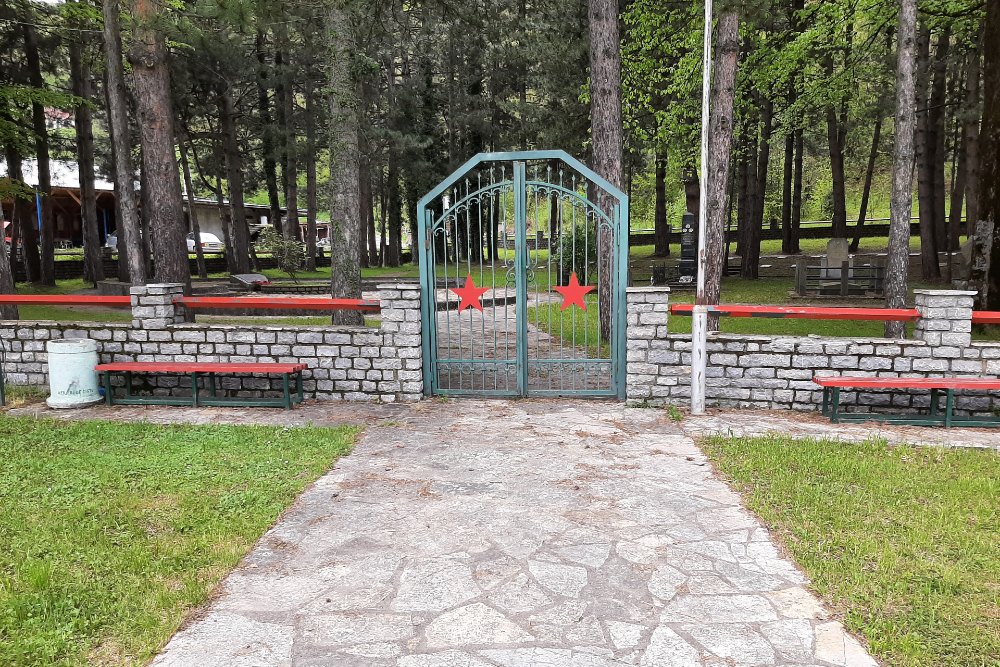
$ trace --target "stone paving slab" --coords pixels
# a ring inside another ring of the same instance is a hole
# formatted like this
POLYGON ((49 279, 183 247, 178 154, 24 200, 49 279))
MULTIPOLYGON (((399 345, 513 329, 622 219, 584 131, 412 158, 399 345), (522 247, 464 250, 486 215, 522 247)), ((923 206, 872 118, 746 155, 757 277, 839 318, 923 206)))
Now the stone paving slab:
MULTIPOLYGON (((153 664, 159 667, 194 666, 321 665, 391 667, 653 666, 754 665, 868 666, 877 664, 808 590, 805 576, 781 555, 765 529, 740 504, 739 497, 715 477, 703 453, 663 412, 594 401, 430 401, 402 409, 350 406, 356 418, 370 424, 354 451, 308 489, 220 586, 212 602, 176 635, 153 664)), ((326 404, 289 413, 255 410, 254 414, 321 423, 326 404)))
POLYGON ((682 431, 695 438, 717 435, 732 437, 747 437, 776 434, 799 438, 812 438, 859 442, 874 439, 884 440, 889 443, 931 446, 979 448, 1000 450, 1000 428, 931 427, 892 425, 875 422, 852 424, 835 424, 818 413, 786 411, 736 410, 709 410, 706 415, 685 417, 682 431))

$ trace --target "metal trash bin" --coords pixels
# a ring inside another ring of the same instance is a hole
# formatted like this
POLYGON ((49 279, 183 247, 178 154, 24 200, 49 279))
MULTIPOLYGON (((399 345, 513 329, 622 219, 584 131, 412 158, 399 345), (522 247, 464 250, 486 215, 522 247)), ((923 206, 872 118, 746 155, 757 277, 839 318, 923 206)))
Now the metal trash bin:
POLYGON ((62 409, 86 407, 98 403, 102 400, 98 387, 98 380, 95 368, 98 363, 97 342, 89 339, 63 339, 49 341, 46 346, 48 358, 48 367, 50 395, 46 402, 50 408, 62 409))

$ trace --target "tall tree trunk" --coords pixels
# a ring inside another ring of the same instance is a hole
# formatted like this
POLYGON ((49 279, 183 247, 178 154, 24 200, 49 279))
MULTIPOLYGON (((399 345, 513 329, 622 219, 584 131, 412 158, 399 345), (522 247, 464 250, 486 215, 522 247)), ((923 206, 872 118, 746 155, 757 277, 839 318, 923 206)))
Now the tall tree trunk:
MULTIPOLYGON (((621 58, 617 0, 588 0, 588 12, 590 45, 592 169, 621 190, 624 186, 623 159, 623 134, 621 88, 621 58)), ((615 272, 613 266, 615 251, 612 231, 606 227, 601 227, 598 237, 598 260, 602 267, 598 289, 601 336, 610 341, 612 315, 611 308, 612 286, 615 272)), ((599 205, 609 215, 613 215, 615 204, 609 196, 602 196, 599 205)), ((627 234, 629 230, 623 229, 618 232, 627 234)))
MULTIPOLYGON (((361 206, 359 187, 359 106, 357 85, 351 78, 350 59, 355 47, 354 27, 349 13, 341 0, 334 0, 328 11, 328 27, 331 32, 329 67, 330 109, 330 183, 331 203, 331 291, 334 298, 357 299, 361 297, 360 257, 362 233, 360 212, 361 206)), ((363 315, 356 311, 343 310, 334 312, 333 323, 343 325, 364 325, 363 315)))
POLYGON ((242 161, 235 129, 235 110, 231 89, 224 84, 219 91, 217 100, 222 138, 222 145, 225 161, 229 191, 233 253, 233 263, 238 273, 248 273, 250 269, 250 240, 244 204, 242 161))
POLYGON ((118 206, 117 234, 119 256, 125 255, 129 279, 133 285, 144 285, 148 280, 140 233, 140 223, 134 187, 134 170, 132 161, 128 122, 129 113, 123 71, 121 38, 119 23, 119 5, 117 0, 104 0, 103 5, 105 55, 107 60, 107 85, 108 113, 113 149, 116 195, 118 206))
POLYGON ((747 231, 752 215, 752 204, 755 198, 754 191, 756 184, 755 170, 757 146, 756 126, 751 137, 748 120, 738 133, 737 143, 742 145, 743 150, 737 153, 738 164, 735 168, 736 208, 737 226, 736 241, 736 255, 742 259, 745 255, 745 248, 747 240, 747 231))
POLYGON ((387 202, 388 246, 385 265, 395 267, 401 265, 402 243, 402 203, 400 189, 400 175, 397 158, 394 147, 390 147, 388 159, 387 186, 387 202))
POLYGON ((153 248, 156 281, 164 283, 182 283, 190 291, 190 272, 186 244, 186 227, 183 220, 182 203, 174 140, 173 115, 170 86, 170 76, 164 35, 155 26, 162 16, 160 6, 152 0, 132 0, 132 12, 135 23, 132 42, 128 54, 132 68, 142 147, 143 165, 151 205, 148 215, 151 233, 155 229, 153 248))
MULTIPOLYGON (((14 278, 14 266, 10 260, 10 256, 5 251, 0 254, 0 294, 16 294, 16 290, 14 278)), ((0 304, 0 320, 14 320, 18 319, 18 311, 17 306, 0 304)), ((1 340, 0 344, 5 344, 1 340)))
MULTIPOLYGON (((981 46, 971 51, 970 60, 966 81, 965 113, 964 130, 967 167, 965 171, 966 224, 965 231, 970 238, 975 234, 975 228, 979 218, 979 198, 980 168, 979 151, 980 119, 982 115, 982 108, 980 104, 981 46)), ((979 45, 983 44, 983 29, 979 34, 979 45)))
POLYGON ((983 309, 1000 310, 1000 0, 987 0, 987 5, 983 44, 983 114, 980 138, 981 162, 981 187, 979 195, 979 226, 984 234, 984 245, 988 252, 988 272, 972 284, 979 289, 978 306, 983 309))
POLYGON ((359 250, 359 259, 361 268, 367 268, 373 265, 370 254, 374 235, 374 228, 372 222, 371 181, 370 174, 370 168, 366 150, 361 149, 360 138, 359 136, 359 153, 360 157, 359 180, 359 217, 362 230, 362 238, 359 250))
POLYGON ((237 265, 235 248, 232 237, 232 227, 231 208, 225 201, 225 190, 223 186, 223 180, 221 175, 217 175, 215 191, 220 223, 223 234, 223 240, 226 250, 226 258, 227 270, 232 274, 242 273, 237 265))
POLYGON ((73 94, 83 102, 75 107, 75 128, 81 195, 81 213, 84 253, 84 276, 87 281, 95 284, 105 279, 101 250, 100 234, 97 215, 94 163, 93 117, 90 104, 93 96, 90 68, 86 62, 83 43, 75 39, 69 44, 71 74, 73 94))
MULTIPOLYGON (((37 101, 32 103, 32 127, 34 135, 38 180, 36 206, 40 205, 40 267, 41 271, 38 282, 44 285, 55 285, 54 268, 54 223, 52 207, 49 147, 49 138, 45 120, 44 105, 37 101)), ((37 37, 34 25, 23 23, 25 53, 30 83, 35 89, 42 90, 46 88, 41 69, 37 37)))
POLYGON ((195 196, 188 157, 187 149, 184 137, 179 137, 178 142, 184 185, 188 202, 188 213, 190 224, 190 230, 193 235, 196 258, 197 271, 200 278, 207 278, 207 271, 201 239, 201 230, 196 208, 195 196))
POLYGON ((667 217, 666 194, 666 178, 667 158, 664 153, 658 153, 655 159, 655 190, 654 223, 654 255, 660 257, 670 256, 669 244, 669 238, 670 226, 667 217))
POLYGON ((281 88, 282 113, 280 118, 283 122, 283 147, 284 151, 283 174, 285 184, 286 218, 283 230, 286 239, 301 240, 302 236, 299 224, 298 203, 298 149, 297 144, 295 91, 292 84, 293 79, 290 59, 287 27, 280 23, 278 31, 283 49, 281 63, 285 74, 281 88))
MULTIPOLYGON (((702 177, 709 177, 707 200, 706 231, 706 265, 704 304, 718 304, 721 294, 721 278, 725 269, 726 223, 726 194, 729 188, 730 171, 729 167, 733 138, 733 120, 736 76, 739 51, 739 13, 732 7, 722 12, 718 20, 716 40, 716 62, 711 99, 709 162, 702 177)), ((709 318, 709 327, 715 330, 718 326, 718 318, 709 318)))
POLYGON ((265 36, 263 30, 258 30, 255 39, 255 54, 258 62, 257 73, 258 109, 262 127, 261 138, 261 146, 262 160, 269 205, 269 221, 278 232, 282 231, 281 208, 277 184, 277 169, 275 157, 274 138, 274 125, 270 109, 271 105, 268 90, 268 82, 269 76, 266 58, 265 45, 265 36))
POLYGON ((955 276, 951 276, 952 263, 950 254, 958 250, 960 246, 961 225, 963 212, 967 165, 966 150, 967 141, 960 118, 956 122, 957 137, 953 156, 952 183, 949 206, 949 214, 947 224, 947 243, 946 247, 949 254, 948 263, 948 275, 949 281, 955 276))
POLYGON ((791 238, 790 253, 797 254, 801 252, 800 243, 801 214, 802 208, 803 178, 803 166, 804 146, 803 131, 800 127, 794 130, 794 150, 795 154, 794 163, 791 221, 791 238))
MULTIPOLYGON (((831 233, 834 238, 847 238, 846 185, 844 167, 844 147, 842 138, 844 130, 839 118, 837 108, 831 103, 826 109, 827 142, 831 168, 833 210, 832 219, 832 229, 831 233)), ((827 75, 832 77, 834 68, 832 55, 828 55, 824 64, 827 75)))
POLYGON ((926 280, 940 280, 940 273, 935 232, 934 173, 934 143, 928 102, 930 62, 930 35, 929 28, 921 28, 917 38, 917 75, 915 93, 915 100, 919 113, 916 123, 914 143, 918 188, 918 200, 922 278, 926 280))
POLYGON ((865 175, 855 236, 850 246, 850 252, 857 252, 862 238, 862 229, 866 221, 867 211, 873 179, 875 169, 877 162, 878 150, 880 142, 883 119, 881 113, 876 119, 870 152, 865 175))
MULTIPOLYGON (((915 93, 917 0, 901 0, 898 29, 895 131, 892 172, 893 176, 885 294, 887 308, 902 308, 906 306, 908 284, 910 220, 912 204, 912 185, 914 162, 915 93)), ((892 338, 903 338, 905 334, 905 323, 901 322, 885 322, 885 336, 892 338)))
POLYGON ((747 231, 746 248, 742 265, 742 275, 746 278, 755 279, 759 277, 760 252, 760 245, 763 225, 770 154, 770 140, 773 129, 773 103, 766 99, 761 102, 761 114, 762 126, 756 168, 756 178, 751 223, 747 231))
POLYGON ((311 271, 316 271, 317 235, 317 216, 318 210, 317 191, 315 120, 315 104, 312 78, 307 76, 305 95, 306 171, 306 213, 307 217, 306 226, 306 270, 311 271))
POLYGON ((782 253, 787 254, 792 253, 791 205, 793 164, 794 160, 794 135, 791 131, 785 135, 782 181, 782 208, 781 215, 782 243, 782 253))
POLYGON ((933 215, 934 224, 935 248, 939 251, 947 251, 947 231, 945 217, 946 185, 945 180, 945 143, 946 133, 945 122, 947 70, 947 61, 950 44, 950 26, 946 25, 939 37, 932 66, 933 74, 928 106, 928 146, 932 179, 933 215))

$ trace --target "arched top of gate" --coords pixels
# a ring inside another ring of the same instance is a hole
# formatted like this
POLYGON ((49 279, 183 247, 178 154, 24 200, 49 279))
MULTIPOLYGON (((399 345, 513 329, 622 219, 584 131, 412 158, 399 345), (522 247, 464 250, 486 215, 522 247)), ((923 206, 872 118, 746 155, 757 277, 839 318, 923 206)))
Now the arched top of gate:
POLYGON ((560 160, 582 176, 603 190, 621 204, 627 203, 627 197, 624 192, 578 160, 562 150, 536 150, 530 151, 495 152, 479 153, 461 166, 418 201, 421 210, 444 194, 464 177, 483 163, 560 160))

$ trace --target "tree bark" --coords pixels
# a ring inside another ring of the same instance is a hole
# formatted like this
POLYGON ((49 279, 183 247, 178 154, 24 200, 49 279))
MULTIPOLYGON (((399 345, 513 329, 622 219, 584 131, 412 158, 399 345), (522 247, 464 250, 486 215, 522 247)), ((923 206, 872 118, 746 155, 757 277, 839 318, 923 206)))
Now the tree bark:
MULTIPOLYGON (((917 0, 901 0, 898 29, 895 129, 892 175, 893 176, 885 294, 886 308, 905 308, 907 299, 908 285, 910 220, 912 202, 912 184, 914 163, 915 91, 915 77, 916 63, 915 52, 917 9, 917 0)), ((885 322, 885 336, 892 338, 903 338, 905 334, 905 322, 885 322)))
POLYGON ((394 148, 390 147, 388 159, 387 188, 387 204, 388 244, 385 265, 395 267, 400 266, 402 250, 402 202, 400 190, 400 176, 397 157, 394 148))
POLYGON ((215 190, 217 207, 219 214, 220 223, 223 233, 223 239, 226 250, 226 256, 227 270, 232 274, 236 274, 241 273, 235 259, 236 255, 235 249, 232 238, 232 226, 231 209, 225 200, 225 190, 223 186, 223 180, 221 176, 217 176, 215 190))
POLYGON ((794 164, 791 221, 791 242, 790 253, 797 254, 801 252, 800 243, 801 214, 802 208, 804 142, 802 128, 797 128, 794 132, 794 149, 795 153, 794 164))
POLYGON ((965 196, 966 201, 965 232, 971 238, 975 232, 975 227, 979 219, 979 194, 980 172, 979 151, 980 121, 983 112, 980 102, 981 55, 982 40, 984 32, 980 30, 978 47, 972 50, 966 81, 965 116, 964 129, 966 145, 965 196))
POLYGON ((950 44, 950 26, 946 26, 939 37, 932 66, 933 76, 929 98, 928 119, 928 145, 932 183, 934 233, 936 250, 947 251, 947 231, 945 213, 946 192, 945 173, 945 138, 946 134, 945 121, 947 70, 947 61, 950 44))
POLYGON ((756 168, 756 179, 752 209, 752 215, 746 241, 747 246, 742 267, 744 277, 754 279, 759 278, 760 246, 763 225, 770 154, 770 141, 773 128, 773 103, 765 98, 761 105, 761 114, 762 124, 756 168))
POLYGON ((143 165, 151 205, 148 214, 150 232, 153 239, 153 250, 156 281, 164 283, 179 283, 184 285, 186 293, 190 291, 190 270, 186 245, 186 226, 183 219, 182 202, 174 141, 173 114, 170 86, 170 77, 165 38, 155 24, 161 17, 160 5, 151 0, 132 0, 132 12, 134 21, 133 38, 128 55, 132 68, 142 147, 143 165))
POLYGON ((1000 310, 1000 0, 987 0, 987 5, 983 44, 983 114, 980 138, 981 162, 981 187, 979 195, 979 221, 988 245, 988 273, 975 285, 979 288, 978 304, 981 309, 1000 310))
POLYGON ((919 31, 916 44, 917 52, 917 77, 915 85, 915 101, 919 114, 916 121, 914 144, 917 176, 921 263, 921 275, 924 280, 939 280, 940 276, 935 231, 934 176, 934 144, 931 126, 931 115, 928 109, 928 103, 930 59, 930 33, 928 28, 924 28, 919 31))
MULTIPOLYGON (((359 106, 357 86, 350 73, 350 61, 356 42, 351 17, 342 0, 335 0, 329 8, 328 25, 330 36, 329 80, 330 92, 330 180, 331 206, 331 290, 334 298, 361 299, 361 282, 360 259, 362 231, 360 211, 359 174, 360 161, 358 140, 359 132, 359 106)), ((334 312, 333 323, 343 325, 363 325, 364 317, 357 311, 342 310, 334 312)))
POLYGON ((310 271, 316 271, 317 238, 317 214, 318 210, 317 193, 315 120, 315 106, 313 84, 312 78, 307 76, 305 94, 306 174, 306 269, 310 271))
POLYGON ((178 142, 181 165, 188 205, 188 213, 190 224, 190 230, 194 237, 194 245, 196 256, 197 271, 200 278, 207 278, 207 271, 201 239, 200 225, 196 209, 195 196, 191 175, 186 144, 183 136, 179 137, 178 142))
POLYGON ((255 39, 255 53, 258 63, 257 73, 258 111, 262 128, 261 135, 261 144, 262 160, 269 205, 269 221, 278 232, 282 231, 281 209, 277 183, 277 170, 273 137, 274 127, 270 109, 270 101, 268 91, 268 72, 265 49, 265 36, 262 30, 258 30, 255 39))
MULTIPOLYGON (((617 0, 588 0, 588 12, 590 47, 589 53, 591 81, 590 97, 592 152, 592 169, 619 189, 624 189, 623 156, 623 133, 621 87, 621 59, 618 12, 619 8, 617 0)), ((610 341, 612 316, 611 308, 612 287, 616 272, 613 270, 615 253, 613 233, 603 225, 598 234, 598 261, 601 265, 598 296, 601 336, 610 341)), ((612 217, 616 207, 611 197, 603 194, 599 199, 599 207, 612 217)), ((628 234, 628 228, 619 230, 618 234, 628 234)))
POLYGON ((112 142, 118 211, 117 232, 119 256, 125 256, 128 275, 132 285, 144 285, 148 281, 140 233, 140 224, 134 185, 135 170, 132 162, 128 123, 128 106, 123 71, 121 38, 119 23, 119 5, 117 0, 104 0, 103 6, 105 55, 107 60, 107 85, 108 115, 112 142))
POLYGON ((867 211, 875 168, 877 162, 878 150, 880 142, 883 120, 881 113, 876 119, 870 152, 865 175, 855 236, 848 250, 853 253, 858 251, 862 235, 862 229, 866 221, 867 211))
POLYGON ((792 182, 794 155, 794 134, 790 131, 785 138, 782 180, 782 210, 781 215, 782 243, 782 253, 788 254, 792 252, 791 208, 792 182))
POLYGON ((226 84, 222 84, 217 100, 222 138, 222 147, 225 159, 231 214, 231 225, 233 249, 233 263, 238 273, 248 273, 250 269, 250 240, 244 205, 242 161, 235 129, 235 109, 231 90, 226 84))
POLYGON ((655 159, 655 194, 654 217, 654 255, 660 257, 670 256, 669 239, 670 226, 667 217, 666 194, 666 176, 667 158, 665 154, 658 153, 655 159))
MULTIPOLYGON (((705 169, 709 181, 706 222, 706 249, 707 261, 703 304, 718 304, 721 294, 721 278, 725 269, 726 201, 730 176, 729 164, 732 150, 735 85, 739 51, 739 13, 731 8, 722 12, 718 20, 716 43, 716 62, 711 100, 709 163, 705 169)), ((718 318, 709 317, 709 329, 718 330, 718 318)))
MULTIPOLYGON (((826 110, 827 142, 831 168, 833 209, 831 234, 835 238, 847 238, 846 187, 844 168, 844 147, 842 138, 844 130, 841 125, 836 107, 831 104, 826 110)), ((832 56, 828 56, 825 66, 828 75, 832 77, 833 71, 832 56)))
MULTIPOLYGON (((285 53, 282 62, 289 73, 282 88, 283 97, 284 145, 285 157, 283 174, 285 179, 286 201, 286 218, 283 230, 286 239, 301 240, 302 236, 299 224, 298 205, 298 155, 294 90, 290 71, 289 54, 285 53)), ((282 40, 287 47, 287 29, 282 25, 281 34, 285 35, 282 40)))
MULTIPOLYGON (((46 124, 43 104, 37 101, 32 103, 32 124, 37 162, 37 173, 38 177, 36 206, 40 206, 40 273, 38 281, 42 285, 55 286, 54 268, 54 222, 52 209, 49 140, 46 124)), ((41 90, 46 88, 41 69, 37 37, 34 25, 23 23, 25 53, 30 84, 36 89, 41 90)))
POLYGON ((86 62, 83 43, 75 39, 69 44, 71 75, 73 94, 84 102, 75 107, 75 128, 81 197, 81 213, 84 253, 84 276, 87 281, 95 284, 105 279, 101 250, 100 234, 97 215, 94 163, 93 117, 90 104, 93 96, 90 68, 86 62))

